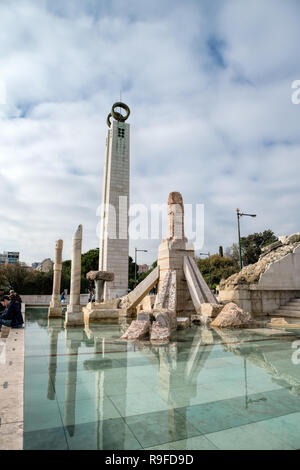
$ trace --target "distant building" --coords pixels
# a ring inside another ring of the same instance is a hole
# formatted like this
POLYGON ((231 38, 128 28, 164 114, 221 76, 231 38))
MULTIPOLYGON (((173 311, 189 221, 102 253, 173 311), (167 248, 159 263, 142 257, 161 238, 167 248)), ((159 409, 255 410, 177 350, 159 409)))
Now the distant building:
POLYGON ((141 264, 143 265, 139 265, 138 270, 138 274, 141 274, 146 272, 149 271, 150 267, 146 264, 141 264))
POLYGON ((31 266, 35 269, 37 269, 37 267, 41 264, 38 262, 34 262, 34 264, 33 262, 31 266))
POLYGON ((5 252, 5 251, 1 254, 0 255, 0 265, 7 264, 11 264, 18 263, 19 261, 19 252, 10 252, 12 251, 5 252))
POLYGON ((54 265, 53 261, 49 258, 46 258, 48 259, 44 259, 37 267, 36 270, 42 272, 49 272, 53 270, 53 265, 54 265))

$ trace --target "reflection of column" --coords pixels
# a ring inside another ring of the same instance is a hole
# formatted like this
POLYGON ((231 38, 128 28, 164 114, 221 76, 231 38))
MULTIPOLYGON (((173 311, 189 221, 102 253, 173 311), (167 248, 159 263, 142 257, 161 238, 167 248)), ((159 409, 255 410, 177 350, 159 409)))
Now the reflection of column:
POLYGON ((48 311, 48 317, 62 317, 62 308, 60 300, 61 273, 62 269, 62 258, 63 240, 57 240, 55 246, 55 259, 53 271, 53 289, 52 296, 50 304, 48 311))
POLYGON ((66 343, 67 345, 67 370, 65 390, 64 418, 64 424, 70 436, 73 436, 75 431, 75 406, 76 394, 77 372, 78 353, 78 349, 81 343, 80 341, 67 339, 66 343))
POLYGON ((72 256, 71 275, 70 298, 70 303, 67 307, 65 326, 82 326, 84 325, 82 308, 80 304, 81 271, 81 260, 82 238, 82 227, 83 226, 79 225, 77 230, 73 237, 72 244, 72 256))
POLYGON ((48 378, 48 388, 47 397, 50 401, 55 399, 55 386, 56 380, 57 358, 57 344, 59 331, 59 327, 52 326, 51 328, 50 319, 48 325, 48 330, 50 334, 50 344, 49 355, 48 378))
MULTIPOLYGON (((95 381, 96 393, 95 392, 96 401, 95 406, 96 404, 96 433, 97 445, 96 450, 103 450, 103 431, 104 409, 104 370, 100 370, 98 369, 97 373, 97 377, 95 381)), ((104 358, 103 343, 103 339, 95 338, 95 355, 97 358, 101 353, 104 358)))

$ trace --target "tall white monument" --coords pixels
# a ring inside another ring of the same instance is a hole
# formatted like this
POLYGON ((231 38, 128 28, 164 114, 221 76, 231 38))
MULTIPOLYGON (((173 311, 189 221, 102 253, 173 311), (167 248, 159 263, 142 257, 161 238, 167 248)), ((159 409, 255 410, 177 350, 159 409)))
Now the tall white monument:
POLYGON ((129 108, 125 103, 118 102, 113 105, 111 113, 108 115, 107 122, 109 128, 107 132, 104 169, 102 196, 102 203, 99 262, 99 271, 108 271, 114 273, 114 281, 105 284, 103 296, 105 301, 126 295, 128 292, 128 266, 129 248, 128 225, 129 193, 130 159, 130 125, 125 122, 129 116, 130 112, 129 108), (117 108, 122 108, 126 113, 125 117, 121 112, 116 111, 117 108), (111 123, 111 118, 115 119, 111 123))

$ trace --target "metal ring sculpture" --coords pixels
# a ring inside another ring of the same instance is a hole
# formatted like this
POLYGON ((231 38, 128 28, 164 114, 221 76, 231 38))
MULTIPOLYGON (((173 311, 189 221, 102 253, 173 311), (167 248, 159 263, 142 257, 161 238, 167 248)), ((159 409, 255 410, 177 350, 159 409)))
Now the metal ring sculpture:
POLYGON ((107 123, 108 127, 111 127, 111 117, 120 122, 125 122, 128 118, 130 114, 130 109, 125 103, 119 102, 117 102, 113 104, 112 109, 107 118, 107 123), (126 113, 126 115, 124 116, 119 112, 115 111, 115 108, 119 108, 117 107, 124 109, 126 113))

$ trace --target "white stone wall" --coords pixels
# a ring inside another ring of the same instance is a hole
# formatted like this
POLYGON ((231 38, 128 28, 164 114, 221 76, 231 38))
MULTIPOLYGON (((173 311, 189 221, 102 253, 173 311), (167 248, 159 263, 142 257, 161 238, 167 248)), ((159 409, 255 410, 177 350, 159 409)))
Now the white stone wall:
POLYGON ((102 214, 102 218, 100 246, 99 270, 110 271, 115 274, 115 278, 113 282, 107 282, 105 286, 104 295, 104 300, 122 296, 128 294, 128 262, 129 250, 128 227, 129 194, 130 152, 130 128, 129 124, 113 121, 112 125, 107 134, 103 184, 102 197, 102 207, 107 209, 102 214), (118 136, 118 128, 124 129, 124 137, 118 136))
POLYGON ((297 246, 293 252, 278 260, 271 264, 267 269, 261 276, 258 285, 258 289, 270 289, 274 290, 291 289, 295 289, 300 290, 300 246, 297 246))
MULTIPOLYGON (((43 305, 48 306, 50 303, 52 295, 22 295, 21 293, 22 302, 27 305, 43 305)), ((88 300, 88 294, 81 294, 80 297, 80 301, 81 305, 83 305, 87 304, 88 300)), ((67 306, 68 302, 69 304, 70 298, 68 294, 66 297, 65 295, 65 301, 63 305, 67 306)))

